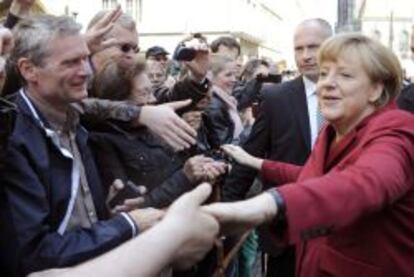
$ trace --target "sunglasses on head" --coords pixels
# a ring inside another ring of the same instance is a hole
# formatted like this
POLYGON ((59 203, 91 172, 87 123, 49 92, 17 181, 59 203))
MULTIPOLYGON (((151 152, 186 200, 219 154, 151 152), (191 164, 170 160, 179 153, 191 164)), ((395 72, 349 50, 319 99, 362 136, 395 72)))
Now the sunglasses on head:
POLYGON ((140 52, 140 48, 136 45, 132 45, 127 43, 125 44, 121 44, 120 46, 120 50, 125 53, 127 53, 131 51, 131 49, 134 53, 138 53, 140 52))

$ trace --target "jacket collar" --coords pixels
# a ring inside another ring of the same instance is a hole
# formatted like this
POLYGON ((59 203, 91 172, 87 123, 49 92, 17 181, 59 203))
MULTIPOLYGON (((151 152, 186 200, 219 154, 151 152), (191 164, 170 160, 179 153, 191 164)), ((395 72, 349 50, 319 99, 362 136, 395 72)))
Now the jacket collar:
MULTIPOLYGON (((16 96, 15 102, 18 108, 20 113, 24 116, 30 118, 33 123, 44 132, 45 136, 52 138, 53 142, 54 133, 48 121, 30 100, 25 93, 23 89, 21 89, 16 96)), ((87 144, 88 137, 88 131, 79 124, 76 125, 75 131, 76 139, 80 147, 87 144)), ((66 156, 67 153, 63 155, 66 156)))

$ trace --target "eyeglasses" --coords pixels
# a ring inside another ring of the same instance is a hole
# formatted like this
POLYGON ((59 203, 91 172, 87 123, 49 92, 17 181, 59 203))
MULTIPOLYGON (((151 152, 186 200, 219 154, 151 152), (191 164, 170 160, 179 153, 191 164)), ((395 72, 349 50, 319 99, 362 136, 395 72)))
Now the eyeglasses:
POLYGON ((122 43, 119 47, 121 51, 125 53, 129 53, 131 50, 135 53, 139 53, 140 52, 140 48, 136 45, 132 45, 127 43, 123 44, 122 43))

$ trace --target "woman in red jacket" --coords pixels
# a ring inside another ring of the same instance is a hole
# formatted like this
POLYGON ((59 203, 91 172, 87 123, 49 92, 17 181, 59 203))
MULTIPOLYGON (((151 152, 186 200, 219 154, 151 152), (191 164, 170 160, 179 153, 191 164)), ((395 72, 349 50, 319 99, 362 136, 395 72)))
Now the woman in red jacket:
POLYGON ((204 210, 215 216, 221 224, 224 232, 233 232, 269 222, 274 226, 275 242, 297 244, 297 276, 342 276, 346 277, 413 276, 414 268, 414 116, 397 109, 393 101, 399 93, 402 73, 398 60, 391 52, 379 43, 360 34, 347 34, 334 37, 323 44, 319 52, 320 77, 317 85, 320 109, 328 124, 322 129, 312 153, 304 166, 296 166, 285 163, 258 159, 251 156, 236 146, 224 146, 225 151, 240 163, 260 170, 264 178, 277 181, 281 186, 249 200, 228 204, 220 203, 207 206, 204 210))

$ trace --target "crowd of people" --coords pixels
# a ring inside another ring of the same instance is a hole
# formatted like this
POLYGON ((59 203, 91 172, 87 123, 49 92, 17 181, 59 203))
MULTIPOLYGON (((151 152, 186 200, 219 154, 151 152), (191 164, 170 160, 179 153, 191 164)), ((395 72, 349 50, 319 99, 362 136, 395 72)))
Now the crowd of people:
MULTIPOLYGON (((71 17, 30 14, 34 0, 13 0, 7 17, 0 31, 0 154, 0 276, 58 277, 63 276, 263 276, 275 277, 360 276, 413 276, 414 258, 414 85, 403 81, 401 65, 395 55, 379 42, 359 33, 334 34, 329 23, 319 18, 306 19, 296 26, 293 36, 294 52, 298 73, 294 78, 280 73, 272 60, 253 58, 243 63, 240 45, 234 37, 224 36, 210 42, 199 32, 184 38, 171 54, 158 44, 141 53, 136 22, 119 7, 110 11, 98 11, 83 34, 81 25, 71 17)), ((414 56, 414 31, 411 49, 414 56)))

